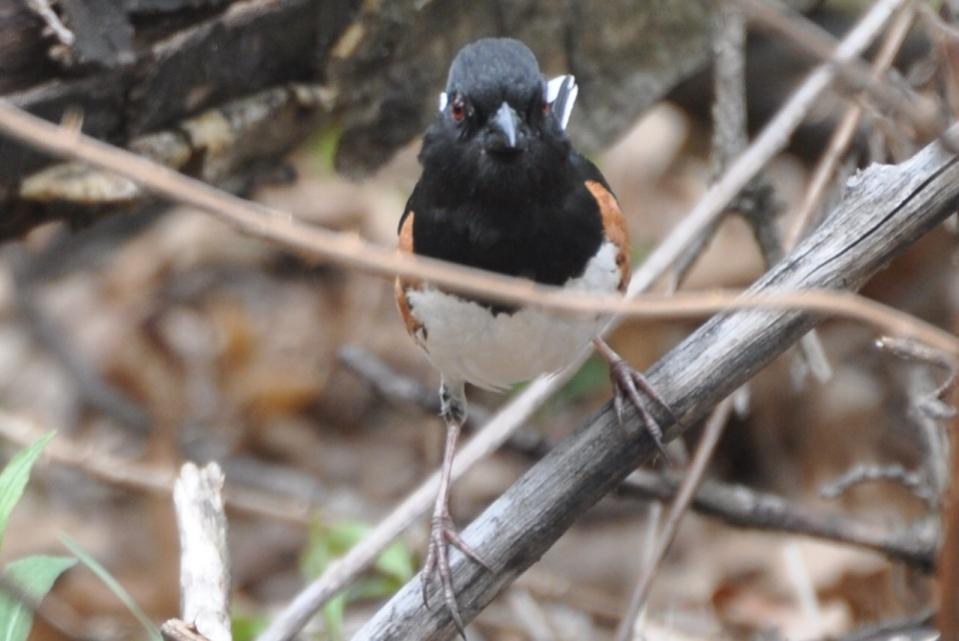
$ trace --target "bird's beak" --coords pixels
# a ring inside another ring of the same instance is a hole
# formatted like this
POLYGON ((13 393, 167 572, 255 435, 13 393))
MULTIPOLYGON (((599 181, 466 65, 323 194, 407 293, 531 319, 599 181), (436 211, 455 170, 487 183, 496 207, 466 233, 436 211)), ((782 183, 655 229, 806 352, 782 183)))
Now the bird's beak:
POLYGON ((497 151, 514 151, 518 150, 517 141, 518 138, 517 134, 519 119, 515 111, 504 101, 490 122, 490 125, 495 135, 491 149, 497 151))

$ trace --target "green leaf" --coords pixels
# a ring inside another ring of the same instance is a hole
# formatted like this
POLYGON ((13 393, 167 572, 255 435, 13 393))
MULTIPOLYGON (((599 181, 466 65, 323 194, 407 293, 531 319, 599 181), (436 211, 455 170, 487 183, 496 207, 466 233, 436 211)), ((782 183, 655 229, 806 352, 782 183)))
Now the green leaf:
POLYGON ((594 355, 590 357, 562 389, 558 396, 567 402, 575 402, 591 396, 600 390, 606 389, 609 383, 608 365, 602 359, 594 355))
POLYGON ((55 432, 50 432, 14 456, 0 474, 0 546, 1 546, 11 513, 21 497, 30 475, 31 468, 48 442, 53 438, 55 432))
POLYGON ((411 579, 414 574, 414 563, 412 555, 407 547, 400 542, 395 542, 386 548, 377 559, 375 563, 375 567, 378 571, 402 584, 411 579))
POLYGON ((309 541, 300 561, 301 571, 307 579, 313 579, 325 570, 333 559, 344 554, 355 545, 370 531, 370 527, 362 523, 353 521, 343 521, 332 525, 320 523, 314 523, 310 531, 309 541))
MULTIPOLYGON (((59 576, 77 562, 75 558, 38 555, 21 559, 10 563, 4 572, 4 580, 20 588, 25 595, 39 601, 48 593, 59 576)), ((30 604, 24 604, 11 595, 0 592, 0 641, 26 641, 32 628, 33 614, 30 604)))
POLYGON ((343 521, 327 528, 328 534, 328 539, 331 552, 336 555, 341 555, 346 553, 355 545, 361 541, 371 530, 370 526, 359 522, 351 521, 343 521))
POLYGON ((323 608, 323 615, 327 633, 331 641, 340 641, 343 637, 343 624, 347 602, 347 593, 344 591, 328 601, 323 608))
POLYGON ((147 633, 151 641, 162 641, 162 637, 159 629, 149 618, 138 605, 132 597, 112 575, 91 555, 76 542, 62 533, 59 538, 64 545, 74 553, 81 563, 97 576, 136 618, 147 633))
POLYGON ((393 577, 381 576, 375 576, 358 581, 349 591, 349 601, 355 601, 373 599, 382 599, 393 595, 404 584, 397 581, 393 577))
POLYGON ((310 151, 314 166, 317 171, 323 174, 331 174, 334 170, 334 163, 336 154, 342 135, 342 129, 335 126, 331 126, 315 132, 308 142, 307 146, 310 151))
POLYGON ((267 618, 257 615, 246 615, 234 614, 231 618, 231 628, 233 641, 254 641, 266 628, 268 624, 267 618))
MULTIPOLYGON (((362 578, 353 588, 342 591, 325 605, 322 612, 328 637, 334 641, 342 639, 343 622, 346 608, 350 603, 359 599, 388 597, 397 591, 415 572, 412 552, 401 543, 393 543, 374 562, 375 575, 362 578)), ((307 579, 312 579, 322 573, 334 559, 346 553, 366 536, 371 530, 370 526, 357 521, 343 521, 334 524, 314 523, 310 530, 309 540, 300 560, 301 571, 307 579)))

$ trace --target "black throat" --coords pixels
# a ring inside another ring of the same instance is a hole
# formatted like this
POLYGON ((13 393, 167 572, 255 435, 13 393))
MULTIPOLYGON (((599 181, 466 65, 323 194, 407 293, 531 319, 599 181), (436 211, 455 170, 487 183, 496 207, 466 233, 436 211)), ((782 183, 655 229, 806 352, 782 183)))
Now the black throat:
MULTIPOLYGON (((589 260, 597 253, 603 238, 602 224, 596 203, 587 190, 570 152, 550 162, 529 162, 533 159, 495 160, 496 164, 481 170, 458 163, 456 157, 445 157, 442 143, 433 149, 428 135, 421 156, 425 170, 407 206, 414 214, 414 249, 416 253, 513 276, 528 278, 543 284, 560 285, 582 274, 589 260)), ((508 308, 490 305, 496 312, 509 312, 508 308)))

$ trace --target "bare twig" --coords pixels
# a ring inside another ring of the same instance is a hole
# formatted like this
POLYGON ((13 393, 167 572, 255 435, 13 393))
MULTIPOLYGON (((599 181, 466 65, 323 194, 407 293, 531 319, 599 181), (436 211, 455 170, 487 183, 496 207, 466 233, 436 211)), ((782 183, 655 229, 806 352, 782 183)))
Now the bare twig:
POLYGON ((230 589, 230 569, 227 542, 227 525, 222 496, 224 480, 222 471, 216 463, 210 463, 201 469, 192 463, 186 463, 182 467, 174 487, 173 497, 181 547, 180 568, 181 604, 181 620, 191 626, 208 641, 232 641, 229 605, 230 589))
MULTIPOLYGON (((846 154, 857 130, 864 111, 860 103, 853 103, 847 108, 835 130, 826 149, 815 168, 798 213, 787 234, 785 245, 787 251, 792 249, 811 226, 815 224, 816 220, 829 186, 832 182, 838 166, 846 154)), ((913 23, 915 14, 911 6, 901 10, 884 37, 882 44, 871 67, 870 77, 873 82, 879 82, 892 63, 905 40, 913 23)))
MULTIPOLYGON (((920 135, 931 137, 944 135, 943 143, 952 150, 953 134, 945 134, 945 125, 934 102, 918 94, 905 84, 884 75, 881 82, 875 79, 868 65, 856 57, 835 62, 841 78, 852 90, 865 92, 882 108, 911 124, 920 135)), ((791 44, 821 60, 833 60, 839 44, 831 34, 797 12, 762 0, 723 0, 733 2, 743 9, 752 21, 785 37, 791 44)))
POLYGON ((732 409, 732 401, 731 397, 721 402, 714 410, 708 421, 692 461, 679 489, 669 508, 665 524, 655 543, 648 563, 644 564, 641 576, 636 585, 630 599, 629 605, 617 630, 615 637, 616 641, 628 641, 632 638, 636 620, 644 605, 658 568, 678 532, 679 525, 695 494, 726 425, 732 409))
POLYGON ((71 47, 75 41, 75 36, 73 32, 65 26, 51 6, 49 0, 27 0, 27 6, 41 17, 51 32, 61 44, 67 47, 71 47))
POLYGON ((851 469, 835 480, 823 485, 820 489, 820 495, 825 498, 836 499, 854 486, 870 482, 883 481, 898 484, 905 488, 928 505, 935 506, 938 502, 938 497, 923 474, 912 472, 897 464, 883 466, 875 465, 858 465, 851 469))
POLYGON ((928 471, 930 490, 937 498, 935 508, 939 506, 939 499, 946 490, 949 482, 948 438, 942 422, 956 417, 958 410, 942 399, 952 390, 956 380, 957 360, 949 355, 912 341, 883 337, 876 341, 876 346, 906 360, 920 363, 924 366, 913 368, 910 373, 908 386, 909 416, 917 426, 924 448, 925 465, 928 471), (945 374, 937 385, 928 365, 940 370, 945 374))
MULTIPOLYGON (((719 179, 732 160, 748 145, 745 74, 745 53, 746 35, 745 22, 739 9, 723 2, 712 13, 711 40, 714 60, 713 83, 711 170, 713 180, 719 179)), ((671 290, 679 289, 691 269, 721 224, 723 217, 716 217, 676 262, 670 285, 671 290)), ((752 189, 754 182, 745 188, 752 189)), ((743 193, 736 200, 743 200, 743 193)))
POLYGON ((934 349, 927 345, 903 339, 883 336, 876 340, 876 347, 888 351, 903 359, 918 361, 935 366, 945 372, 946 376, 941 384, 933 392, 934 397, 941 399, 946 392, 951 389, 956 380, 958 363, 956 359, 941 351, 934 349))
POLYGON ((714 59, 714 84, 712 162, 714 176, 718 178, 738 154, 748 146, 745 69, 746 26, 742 13, 737 7, 724 3, 717 7, 713 13, 712 38, 714 59))
MULTIPOLYGON (((883 526, 872 526, 849 518, 841 514, 828 514, 791 503, 779 496, 736 485, 729 485, 713 481, 705 481, 694 497, 691 509, 706 516, 717 518, 730 526, 767 531, 796 534, 870 549, 928 572, 934 567, 938 536, 937 528, 916 527, 893 529, 883 526)), ((669 501, 676 495, 679 484, 678 479, 644 470, 635 470, 624 482, 617 493, 647 500, 669 501)))
MULTIPOLYGON (((176 474, 174 470, 136 462, 109 454, 87 444, 59 435, 44 449, 44 458, 58 464, 78 470, 100 481, 123 488, 164 496, 172 494, 176 474)), ((297 525, 307 525, 314 505, 291 497, 273 495, 234 488, 226 493, 224 500, 227 508, 241 514, 268 518, 297 525)), ((29 420, 0 411, 0 438, 25 446, 33 442, 45 432, 29 420)))
MULTIPOLYGON (((372 385, 378 393, 392 401, 410 404, 438 416, 440 408, 439 397, 435 389, 428 387, 419 381, 406 376, 392 368, 369 350, 355 345, 348 345, 339 350, 338 357, 341 362, 372 385)), ((509 447, 527 456, 540 459, 548 450, 548 444, 542 436, 531 431, 519 431, 510 437, 508 443, 509 447)), ((489 421, 493 414, 484 407, 470 404, 470 413, 465 427, 475 430, 489 421)))
MULTIPOLYGON (((746 23, 741 10, 732 4, 721 3, 714 12, 715 96, 713 111, 713 163, 714 175, 718 176, 748 145, 746 85, 746 23)), ((751 228, 767 269, 782 257, 783 251, 776 223, 780 207, 775 197, 773 186, 763 174, 757 174, 729 206, 730 210, 738 213, 751 228)))
MULTIPOLYGON (((373 387, 377 393, 391 401, 411 405, 431 413, 438 415, 440 411, 440 400, 436 390, 428 387, 420 382, 401 373, 391 367, 372 352, 358 345, 348 345, 339 349, 337 355, 339 361, 373 387)), ((468 421, 481 424, 487 421, 490 415, 487 409, 471 403, 468 421)))
POLYGON ((878 347, 901 358, 940 368, 946 372, 946 380, 942 385, 936 385, 927 367, 913 368, 910 374, 908 389, 909 402, 909 415, 917 427, 925 460, 914 472, 898 464, 886 465, 857 465, 836 480, 820 487, 820 494, 826 498, 837 498, 852 487, 867 482, 884 481, 899 484, 925 503, 930 512, 937 511, 941 504, 942 496, 948 482, 948 447, 940 422, 956 415, 956 411, 941 400, 941 396, 950 389, 955 379, 955 360, 949 356, 926 346, 907 341, 883 337, 875 342, 878 347))
MULTIPOLYGON (((714 175, 718 176, 741 151, 747 147, 748 139, 746 87, 746 24, 741 10, 732 4, 723 2, 715 10, 713 16, 713 49, 715 54, 712 163, 714 175)), ((781 209, 772 184, 763 174, 756 175, 730 205, 729 210, 739 214, 750 227, 767 269, 782 258, 784 250, 777 222, 781 209)), ((800 346, 808 368, 817 379, 824 382, 831 377, 832 371, 817 333, 813 331, 802 339, 800 346)), ((697 247, 678 262, 675 279, 678 286, 709 238, 714 234, 719 225, 718 221, 705 232, 697 247)), ((746 398, 746 388, 739 397, 740 402, 746 398)))
POLYGON ((959 30, 955 26, 944 21, 936 12, 933 8, 923 2, 916 5, 917 11, 927 25, 944 36, 959 43, 959 30))

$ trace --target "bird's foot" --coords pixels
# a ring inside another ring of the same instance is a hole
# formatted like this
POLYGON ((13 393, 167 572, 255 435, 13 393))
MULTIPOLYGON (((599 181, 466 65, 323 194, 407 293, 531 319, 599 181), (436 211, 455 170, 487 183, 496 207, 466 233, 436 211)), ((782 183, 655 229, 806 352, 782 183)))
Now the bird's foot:
POLYGON ((422 593, 424 605, 429 608, 428 590, 430 581, 434 574, 440 579, 445 603, 461 637, 465 640, 465 626, 459 611, 456 599, 448 553, 450 544, 454 546, 470 559, 490 572, 490 567, 462 538, 456 530, 448 510, 444 509, 433 517, 426 559, 422 571, 422 593))
POLYGON ((624 360, 604 341, 597 339, 595 345, 608 364, 613 388, 613 398, 614 410, 620 425, 624 425, 625 417, 625 406, 628 401, 636 408, 656 446, 666 461, 670 460, 665 447, 662 428, 647 408, 646 403, 641 395, 661 406, 674 424, 679 422, 668 405, 659 395, 642 373, 633 368, 624 360))

